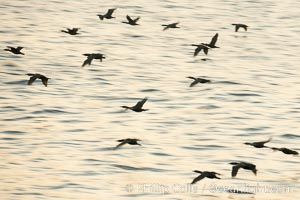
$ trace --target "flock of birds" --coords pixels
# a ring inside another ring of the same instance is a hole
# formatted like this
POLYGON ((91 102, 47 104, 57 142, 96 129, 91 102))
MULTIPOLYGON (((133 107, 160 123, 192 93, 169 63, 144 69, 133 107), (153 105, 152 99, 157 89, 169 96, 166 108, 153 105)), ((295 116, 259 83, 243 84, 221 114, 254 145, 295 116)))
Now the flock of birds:
MULTIPOLYGON (((196 49, 194 51, 194 56, 197 56, 202 49, 205 55, 207 55, 210 48, 220 48, 215 45, 218 39, 218 33, 216 33, 211 40, 210 43, 193 44, 190 46, 196 46, 196 49)), ((91 65, 92 61, 95 59, 99 59, 101 63, 105 58, 106 58, 104 54, 98 53, 84 53, 86 54, 82 54, 87 57, 84 61, 82 65, 82 67, 86 66, 87 65, 91 65)), ((44 75, 37 73, 35 74, 29 73, 28 76, 31 76, 28 82, 28 85, 30 85, 37 79, 41 79, 45 87, 47 87, 49 78, 44 75)), ((108 9, 108 10, 105 14, 101 15, 96 15, 98 16, 100 20, 116 18, 115 17, 111 15, 113 14, 116 9, 117 8, 111 8, 113 9, 108 9)), ((7 48, 3 51, 8 51, 14 54, 18 54, 25 55, 21 50, 25 48, 20 46, 16 47, 7 46, 7 48)), ((190 87, 192 87, 198 83, 208 83, 212 81, 202 78, 197 78, 189 76, 188 78, 195 80, 190 84, 190 87)), ((136 23, 139 21, 140 17, 137 17, 134 19, 128 15, 126 17, 127 21, 123 21, 122 23, 128 24, 133 26, 138 25, 140 25, 136 23)), ((66 30, 62 30, 60 31, 71 35, 76 35, 81 34, 78 32, 80 28, 66 28, 66 30)), ((181 28, 177 26, 180 22, 174 22, 176 23, 166 24, 161 25, 164 26, 163 31, 173 28, 181 28)), ((243 27, 246 32, 248 26, 244 24, 231 24, 235 26, 235 32, 238 32, 239 29, 243 27)), ((207 59, 203 59, 201 60, 205 60, 207 59)))
MULTIPOLYGON (((258 142, 247 142, 243 144, 252 146, 256 148, 269 148, 273 150, 280 151, 286 154, 298 155, 299 152, 286 148, 269 147, 264 145, 271 141, 271 137, 269 140, 258 142)), ((243 169, 252 171, 256 175, 258 170, 256 169, 256 165, 248 162, 230 162, 229 164, 233 165, 232 167, 231 176, 233 177, 237 176, 238 170, 242 168, 243 169)), ((210 43, 191 44, 197 48, 194 51, 194 56, 196 56, 203 50, 204 54, 208 54, 208 50, 211 48, 217 48, 216 43, 218 39, 218 32, 211 39, 210 43)), ((213 171, 204 171, 194 170, 195 173, 201 174, 192 180, 191 184, 194 184, 201 180, 205 178, 216 179, 222 179, 216 175, 222 175, 218 173, 213 171)), ((99 59, 101 63, 105 57, 105 55, 100 53, 87 53, 82 55, 88 57, 83 61, 82 67, 86 66, 91 64, 94 59, 99 59)), ((37 79, 41 79, 41 80, 45 87, 47 87, 49 78, 41 74, 37 73, 30 73, 26 74, 30 77, 27 84, 30 85, 37 79)), ((147 100, 147 98, 144 98, 132 106, 120 106, 123 108, 131 110, 135 112, 140 112, 147 111, 150 109, 144 109, 143 107, 147 100)), ((140 139, 130 138, 126 139, 121 139, 116 141, 120 143, 113 149, 115 150, 126 144, 133 145, 142 145, 139 143, 140 139)), ((193 80, 189 87, 192 87, 199 83, 208 83, 212 81, 202 78, 198 78, 190 76, 186 77, 193 80)), ((100 20, 116 18, 112 15, 117 8, 108 9, 108 10, 105 14, 101 15, 99 14, 98 16, 100 20)), ((14 47, 8 46, 4 51, 8 51, 14 54, 26 55, 20 50, 24 47, 14 47)), ((127 24, 134 26, 139 25, 137 22, 139 21, 140 17, 133 18, 128 15, 126 17, 127 21, 121 22, 127 24)), ((69 28, 60 31, 72 35, 79 35, 79 28, 69 28)), ((175 23, 161 25, 164 26, 163 30, 180 28, 178 26, 179 22, 175 23)), ((247 31, 248 26, 244 24, 232 24, 235 28, 235 32, 238 32, 241 27, 246 31, 247 31)))

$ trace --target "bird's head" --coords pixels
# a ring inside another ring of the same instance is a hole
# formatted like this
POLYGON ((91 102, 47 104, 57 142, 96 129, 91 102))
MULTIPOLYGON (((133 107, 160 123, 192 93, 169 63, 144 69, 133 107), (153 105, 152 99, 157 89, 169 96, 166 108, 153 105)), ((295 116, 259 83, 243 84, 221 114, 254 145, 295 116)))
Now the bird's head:
POLYGON ((202 171, 197 170, 193 170, 193 172, 198 173, 202 173, 202 171))

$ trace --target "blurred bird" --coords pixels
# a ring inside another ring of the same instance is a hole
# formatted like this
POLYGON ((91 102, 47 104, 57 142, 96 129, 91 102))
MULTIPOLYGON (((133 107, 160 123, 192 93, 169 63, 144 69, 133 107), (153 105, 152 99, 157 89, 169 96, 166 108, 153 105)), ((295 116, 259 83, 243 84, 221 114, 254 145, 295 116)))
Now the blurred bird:
POLYGON ((298 152, 287 148, 277 148, 273 147, 270 149, 277 151, 275 150, 283 152, 285 154, 289 154, 296 155, 300 154, 298 152))
POLYGON ((4 49, 4 51, 9 51, 15 54, 19 54, 26 55, 20 51, 25 47, 21 47, 19 46, 15 48, 16 47, 7 46, 7 49, 4 49))
POLYGON ((268 147, 263 144, 267 143, 271 141, 271 138, 265 141, 257 142, 248 143, 250 142, 245 142, 244 144, 252 146, 256 148, 266 148, 268 147))
POLYGON ((242 168, 247 170, 251 170, 256 176, 257 172, 256 165, 252 164, 253 163, 241 162, 232 162, 228 164, 235 165, 232 168, 232 174, 231 172, 232 177, 235 177, 237 174, 239 169, 242 168))
POLYGON ((61 30, 61 32, 67 33, 71 35, 75 35, 79 34, 78 31, 80 28, 71 28, 73 29, 67 28, 67 30, 61 30))
POLYGON ((117 145, 114 149, 115 150, 122 146, 126 144, 133 145, 140 145, 140 146, 142 145, 137 142, 142 140, 138 139, 135 139, 127 138, 128 139, 124 139, 118 140, 116 141, 121 143, 117 145))
POLYGON ((138 22, 137 21, 141 18, 139 17, 138 17, 134 19, 132 19, 128 14, 126 17, 128 21, 126 22, 121 22, 124 23, 132 25, 140 25, 136 23, 138 22))
POLYGON ((244 24, 231 24, 235 26, 235 32, 238 32, 239 28, 243 28, 246 32, 247 30, 247 28, 248 26, 244 24))
POLYGON ((220 174, 215 172, 205 171, 201 171, 195 170, 192 172, 200 173, 200 175, 194 179, 193 180, 191 184, 194 184, 199 181, 203 179, 203 178, 218 179, 222 179, 216 176, 217 175, 222 175, 220 174))
POLYGON ((100 15, 100 14, 96 16, 100 16, 99 17, 102 21, 104 18, 109 19, 116 18, 112 16, 113 12, 117 9, 115 8, 111 8, 113 9, 108 9, 108 10, 104 15, 100 15))
POLYGON ((82 55, 87 56, 87 59, 83 62, 82 67, 83 67, 88 64, 89 65, 91 65, 92 60, 95 59, 99 59, 101 63, 102 61, 102 60, 106 58, 104 55, 105 54, 95 53, 91 53, 93 54, 87 53, 82 55))
POLYGON ((255 194, 255 193, 244 191, 239 190, 235 189, 227 189, 229 190, 224 190, 229 193, 243 194, 255 194))
POLYGON ((165 26, 163 30, 164 31, 170 28, 181 28, 177 26, 179 23, 180 22, 175 22, 177 23, 172 23, 167 25, 163 25, 161 26, 165 26))
POLYGON ((190 85, 190 87, 192 87, 197 84, 200 83, 207 83, 212 82, 210 80, 202 78, 197 78, 189 76, 190 77, 186 77, 194 80, 190 85))
POLYGON ((140 101, 136 103, 137 104, 131 107, 125 106, 121 106, 122 108, 129 109, 136 112, 140 112, 150 110, 148 109, 144 109, 142 108, 145 103, 147 100, 147 98, 145 98, 140 101))
POLYGON ((46 86, 44 87, 47 87, 49 78, 43 75, 37 73, 35 74, 29 73, 26 75, 31 76, 27 84, 29 85, 33 85, 31 84, 37 79, 41 79, 43 84, 46 86))
POLYGON ((218 39, 218 33, 216 33, 211 40, 212 41, 208 44, 204 43, 201 43, 201 44, 206 46, 210 48, 220 48, 216 46, 215 45, 218 39))
POLYGON ((210 49, 206 46, 202 44, 198 45, 194 44, 191 45, 193 46, 197 46, 197 47, 194 52, 194 56, 197 56, 199 52, 203 49, 204 52, 207 56, 208 52, 208 49, 210 49))

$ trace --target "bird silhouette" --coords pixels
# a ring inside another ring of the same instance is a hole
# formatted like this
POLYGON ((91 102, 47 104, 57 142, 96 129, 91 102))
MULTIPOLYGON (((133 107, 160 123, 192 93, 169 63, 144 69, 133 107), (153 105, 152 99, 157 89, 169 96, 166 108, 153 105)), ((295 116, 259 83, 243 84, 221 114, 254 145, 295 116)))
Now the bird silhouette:
POLYGON ((116 141, 121 143, 117 145, 114 149, 115 150, 122 146, 126 144, 133 145, 140 145, 140 146, 142 145, 137 142, 142 140, 138 139, 135 139, 127 138, 128 139, 124 139, 118 140, 116 141))
POLYGON ((194 170, 194 172, 199 173, 201 174, 198 177, 194 178, 191 184, 194 184, 199 181, 203 179, 203 178, 218 179, 222 179, 216 176, 217 175, 222 175, 220 174, 215 172, 207 171, 202 171, 194 170))
POLYGON ((142 108, 145 103, 147 100, 147 98, 145 98, 140 101, 136 103, 137 104, 131 107, 125 106, 121 106, 122 108, 129 109, 136 112, 140 112, 150 110, 148 109, 144 109, 142 108))
POLYGON ((15 48, 16 47, 7 46, 7 49, 4 49, 4 51, 9 51, 15 54, 19 54, 26 55, 20 51, 25 47, 23 47, 19 46, 15 48))
POLYGON ((141 18, 139 17, 138 17, 134 19, 132 19, 128 14, 126 17, 128 21, 126 22, 121 22, 124 23, 129 24, 134 26, 135 25, 140 25, 136 23, 138 22, 137 21, 141 18))
POLYGON ((235 26, 235 32, 238 32, 239 29, 242 28, 246 31, 247 31, 247 28, 248 26, 244 24, 231 24, 235 26))
POLYGON ((289 154, 296 155, 300 154, 298 152, 287 148, 280 148, 272 147, 270 148, 276 151, 280 151, 284 153, 285 154, 289 154))
POLYGON ((190 76, 186 77, 194 80, 190 85, 190 87, 192 87, 197 84, 200 83, 207 83, 212 82, 210 80, 202 78, 197 78, 190 76))
POLYGON ((92 60, 95 59, 99 59, 101 63, 106 57, 105 58, 104 54, 97 53, 93 53, 89 54, 91 53, 87 53, 82 55, 87 56, 87 57, 86 61, 85 59, 82 65, 82 67, 83 67, 88 64, 89 65, 91 65, 92 60))
POLYGON ((245 142, 244 144, 252 146, 256 148, 266 148, 268 147, 264 145, 272 140, 271 139, 271 138, 265 141, 257 142, 248 143, 250 142, 245 142))
POLYGON ((163 28, 163 32, 164 31, 170 28, 179 28, 181 27, 176 26, 180 23, 179 22, 168 24, 167 25, 165 24, 161 26, 166 26, 163 28))
POLYGON ((232 168, 232 174, 231 172, 232 177, 235 177, 237 174, 239 169, 242 168, 247 170, 251 170, 256 176, 257 172, 256 165, 252 164, 253 163, 243 162, 232 162, 228 164, 235 165, 232 168))
POLYGON ((47 87, 49 78, 41 74, 35 73, 36 74, 29 73, 26 75, 31 76, 30 79, 29 79, 27 84, 29 85, 33 85, 31 84, 37 79, 41 79, 43 84, 44 84, 45 87, 47 87))
POLYGON ((67 33, 71 35, 78 35, 79 34, 78 31, 80 28, 71 28, 73 29, 67 28, 67 30, 61 30, 61 32, 67 33))
POLYGON ((108 9, 108 10, 104 15, 100 15, 100 14, 96 16, 100 16, 99 17, 102 21, 104 18, 109 19, 116 18, 112 16, 113 12, 117 9, 115 8, 111 8, 113 9, 108 9))
POLYGON ((235 189, 227 189, 229 190, 224 190, 229 193, 243 194, 255 194, 255 193, 244 191, 239 190, 235 189))
POLYGON ((220 48, 216 46, 215 45, 218 39, 218 33, 216 33, 212 38, 209 44, 203 43, 201 43, 201 44, 206 46, 210 48, 220 48))
POLYGON ((203 50, 206 55, 208 54, 208 49, 210 49, 206 46, 202 44, 198 45, 196 44, 192 44, 192 46, 196 46, 197 47, 194 52, 194 56, 197 56, 200 51, 203 50))

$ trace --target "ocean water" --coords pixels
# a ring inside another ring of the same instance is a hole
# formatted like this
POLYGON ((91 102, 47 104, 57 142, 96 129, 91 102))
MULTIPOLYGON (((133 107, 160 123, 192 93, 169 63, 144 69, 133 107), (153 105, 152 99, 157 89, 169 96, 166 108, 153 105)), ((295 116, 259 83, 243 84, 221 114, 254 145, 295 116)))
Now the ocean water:
POLYGON ((3 0, 0 4, 1 35, 0 40, 2 50, 7 46, 23 46, 24 57, 1 50, 0 57, 0 178, 0 198, 7 200, 62 199, 200 199, 298 199, 300 191, 300 158, 266 148, 258 149, 242 143, 273 139, 267 145, 273 147, 285 147, 299 151, 300 127, 300 95, 299 38, 300 28, 299 1, 220 0, 204 1, 154 0, 150 1, 126 0, 107 1, 3 0), (215 33, 219 33, 218 49, 211 49, 207 56, 201 52, 193 58, 194 47, 190 44, 207 43, 215 33), (251 171, 241 169, 236 178, 231 178, 231 166, 228 162, 243 161, 254 163, 259 171, 256 177, 251 171), (193 185, 188 184, 198 175, 193 170, 220 172, 220 180, 206 178, 193 185), (95 59, 91 65, 81 68, 85 53, 103 53, 107 57, 102 63, 95 59), (131 106, 144 97, 149 97, 144 107, 150 111, 138 113, 122 109, 122 105, 131 106), (45 88, 38 79, 31 86, 27 85, 28 78, 27 73, 41 73, 51 78, 45 88), (125 145, 115 151, 116 139, 139 138, 142 146, 125 145), (205 77, 211 80, 211 84, 200 84, 189 88, 191 81, 187 76, 205 77), (136 17, 140 16, 139 26, 131 26, 123 23, 127 14, 136 17), (97 15, 105 13, 108 8, 118 8, 113 15, 117 18, 100 20, 97 15), (80 27, 79 35, 74 36, 62 33, 63 28, 80 27), (235 32, 232 23, 246 23, 249 27, 248 31, 235 32), (180 28, 163 31, 161 25, 178 21, 180 28), (228 193, 229 188, 255 194, 244 194, 228 193))

